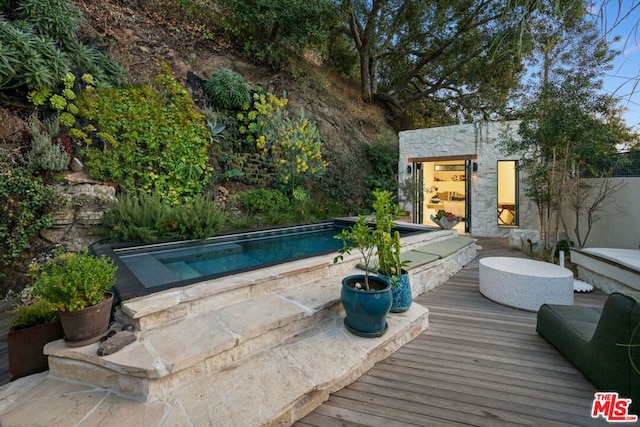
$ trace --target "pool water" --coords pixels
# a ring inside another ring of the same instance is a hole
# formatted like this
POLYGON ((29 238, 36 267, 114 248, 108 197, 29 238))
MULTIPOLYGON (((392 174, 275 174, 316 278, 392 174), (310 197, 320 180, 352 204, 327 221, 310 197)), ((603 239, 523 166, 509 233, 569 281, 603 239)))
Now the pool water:
MULTIPOLYGON (((318 224, 284 227, 242 232, 217 236, 201 241, 185 241, 136 246, 110 245, 96 245, 92 250, 95 255, 106 255, 113 259, 118 267, 115 289, 117 296, 123 300, 181 286, 310 257, 334 253, 342 246, 342 241, 333 237, 341 231, 354 225, 352 221, 336 220, 318 224)), ((424 232, 424 228, 418 229, 407 226, 397 227, 402 235, 424 232)))
POLYGON ((215 242, 193 243, 185 247, 153 250, 144 249, 120 254, 120 258, 134 273, 145 287, 159 286, 172 282, 241 271, 336 251, 342 246, 342 242, 335 238, 336 230, 332 228, 327 230, 317 229, 294 231, 287 235, 252 236, 232 242, 219 241, 215 242))

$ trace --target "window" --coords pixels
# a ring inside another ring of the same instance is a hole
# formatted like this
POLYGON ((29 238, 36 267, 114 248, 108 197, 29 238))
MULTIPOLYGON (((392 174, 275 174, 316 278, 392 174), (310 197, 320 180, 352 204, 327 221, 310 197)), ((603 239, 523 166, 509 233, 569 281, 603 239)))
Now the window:
POLYGON ((497 217, 498 225, 505 226, 518 226, 518 184, 517 161, 498 161, 497 176, 497 217))

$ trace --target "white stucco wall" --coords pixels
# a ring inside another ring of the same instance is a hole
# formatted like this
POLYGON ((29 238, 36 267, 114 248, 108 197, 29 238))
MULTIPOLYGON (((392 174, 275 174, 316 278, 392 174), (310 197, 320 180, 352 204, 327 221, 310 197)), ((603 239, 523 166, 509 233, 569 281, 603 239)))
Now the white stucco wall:
MULTIPOLYGON (((403 131, 399 133, 399 182, 403 182, 409 175, 407 168, 410 158, 451 157, 470 155, 477 155, 478 171, 471 174, 471 234, 479 236, 507 236, 512 227, 499 227, 497 219, 497 160, 518 160, 518 156, 506 156, 501 153, 499 143, 500 135, 505 126, 513 129, 514 134, 519 122, 499 123, 487 122, 475 124, 457 125, 437 128, 403 131)), ((521 177, 519 202, 520 222, 518 228, 525 229, 529 228, 538 229, 537 214, 536 208, 525 196, 521 177)))
MULTIPOLYGON (((625 178, 611 178, 613 184, 622 182, 626 183, 625 187, 604 202, 603 209, 597 213, 601 219, 594 224, 586 243, 585 247, 598 247, 632 249, 639 249, 640 245, 640 177, 629 177, 625 178)), ((574 233, 575 223, 575 216, 569 209, 564 208, 562 213, 567 223, 570 239, 577 243, 574 233)), ((587 231, 586 218, 581 220, 581 234, 584 238, 587 231)), ((588 179, 587 182, 593 185, 597 185, 598 179, 588 179)))

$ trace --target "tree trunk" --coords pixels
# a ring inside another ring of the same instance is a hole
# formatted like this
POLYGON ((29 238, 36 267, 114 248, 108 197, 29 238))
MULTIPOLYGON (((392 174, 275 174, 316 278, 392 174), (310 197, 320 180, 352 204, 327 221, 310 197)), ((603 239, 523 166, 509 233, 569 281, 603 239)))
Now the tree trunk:
POLYGON ((361 88, 363 101, 369 103, 373 102, 374 96, 372 89, 371 68, 370 70, 371 63, 369 53, 365 48, 359 52, 360 58, 361 84, 361 88))

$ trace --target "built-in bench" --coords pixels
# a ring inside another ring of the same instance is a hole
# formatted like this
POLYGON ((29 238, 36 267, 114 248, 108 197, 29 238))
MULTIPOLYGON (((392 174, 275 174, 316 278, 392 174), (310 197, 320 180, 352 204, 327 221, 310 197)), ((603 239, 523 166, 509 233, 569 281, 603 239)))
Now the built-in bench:
MULTIPOLYGON (((406 265, 405 269, 411 273, 411 270, 450 256, 475 243, 475 239, 459 236, 439 241, 418 247, 402 253, 401 256, 402 261, 406 261, 406 265)), ((378 270, 377 261, 374 261, 368 270, 376 272, 378 270)), ((365 270, 367 268, 363 263, 359 263, 358 268, 365 270)))
MULTIPOLYGON (((439 286, 476 256, 475 239, 462 236, 455 236, 413 247, 401 253, 401 259, 406 262, 405 268, 411 276, 412 295, 415 296, 439 286)), ((373 261, 368 270, 374 272, 378 271, 377 260, 373 261)), ((361 269, 367 269, 362 262, 356 265, 361 269)))
POLYGON ((616 391, 622 397, 632 399, 631 414, 640 414, 640 373, 634 369, 633 364, 640 370, 640 294, 611 293, 602 309, 591 307, 543 304, 537 314, 537 333, 550 343, 573 364, 601 391, 616 391))

